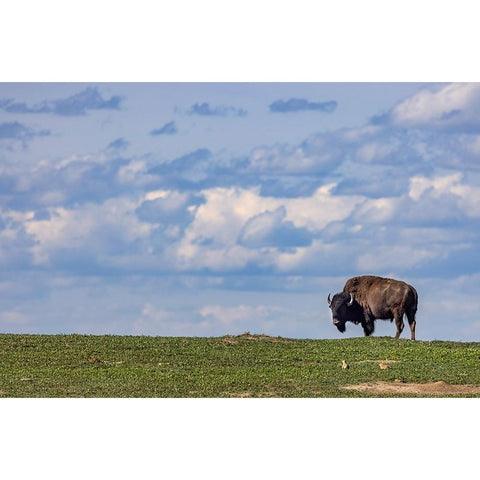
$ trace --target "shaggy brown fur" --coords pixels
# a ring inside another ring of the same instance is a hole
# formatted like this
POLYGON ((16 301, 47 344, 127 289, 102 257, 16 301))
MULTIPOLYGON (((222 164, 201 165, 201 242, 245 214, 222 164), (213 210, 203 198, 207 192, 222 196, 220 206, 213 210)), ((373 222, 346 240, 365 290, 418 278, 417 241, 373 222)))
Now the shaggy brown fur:
POLYGON ((395 337, 399 337, 404 327, 403 317, 406 313, 411 332, 411 339, 415 341, 415 316, 417 309, 418 299, 418 295, 414 287, 402 281, 375 276, 368 275, 350 278, 345 285, 343 291, 347 293, 352 294, 356 302, 358 302, 363 309, 367 323, 373 322, 376 319, 386 319, 395 320, 397 329, 395 337))
POLYGON ((414 287, 402 281, 368 275, 351 278, 347 281, 342 292, 334 295, 331 300, 329 294, 327 300, 332 313, 333 323, 341 333, 345 332, 345 326, 347 322, 362 325, 365 335, 371 335, 374 330, 374 320, 379 319, 395 320, 397 330, 394 338, 399 338, 404 326, 403 317, 406 313, 411 332, 411 339, 415 340, 416 315, 418 300, 418 296, 414 287))

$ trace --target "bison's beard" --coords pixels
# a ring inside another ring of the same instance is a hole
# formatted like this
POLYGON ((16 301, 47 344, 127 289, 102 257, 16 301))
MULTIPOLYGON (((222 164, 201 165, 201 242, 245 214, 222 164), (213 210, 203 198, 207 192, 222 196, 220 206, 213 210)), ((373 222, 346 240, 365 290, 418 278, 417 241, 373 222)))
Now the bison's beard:
POLYGON ((345 324, 341 323, 335 325, 340 332, 343 333, 347 330, 346 329, 345 324))

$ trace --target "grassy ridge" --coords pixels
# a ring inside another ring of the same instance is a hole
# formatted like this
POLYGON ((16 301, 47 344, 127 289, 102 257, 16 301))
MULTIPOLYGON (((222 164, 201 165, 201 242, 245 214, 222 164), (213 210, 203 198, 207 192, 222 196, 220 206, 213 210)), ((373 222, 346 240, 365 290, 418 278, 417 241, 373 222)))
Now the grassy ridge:
POLYGON ((467 343, 434 341, 430 342, 399 340, 383 337, 367 337, 333 340, 289 339, 247 334, 214 338, 56 335, 15 335, 1 334, 0 339, 0 397, 346 397, 379 396, 340 388, 342 385, 381 381, 423 382, 440 381, 455 384, 480 384, 480 343, 467 343), (383 371, 375 360, 389 360, 388 367, 383 371), (340 368, 344 359, 350 364, 349 370, 340 368))

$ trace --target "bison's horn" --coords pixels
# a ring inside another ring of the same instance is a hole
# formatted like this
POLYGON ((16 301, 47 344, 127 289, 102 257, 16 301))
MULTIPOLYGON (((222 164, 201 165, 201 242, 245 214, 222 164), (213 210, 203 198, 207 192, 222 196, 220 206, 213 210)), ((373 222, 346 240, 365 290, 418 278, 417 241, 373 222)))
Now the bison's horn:
POLYGON ((353 294, 351 292, 350 295, 350 300, 347 305, 347 306, 351 306, 353 304, 354 298, 353 294))
POLYGON ((330 306, 332 302, 331 301, 330 296, 330 292, 327 299, 327 301, 329 306, 330 306))

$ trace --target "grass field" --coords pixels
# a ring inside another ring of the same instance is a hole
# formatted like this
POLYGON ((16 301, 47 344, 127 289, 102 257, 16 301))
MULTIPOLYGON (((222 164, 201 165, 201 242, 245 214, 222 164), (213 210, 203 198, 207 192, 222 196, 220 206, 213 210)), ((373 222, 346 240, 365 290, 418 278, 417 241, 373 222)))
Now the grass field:
POLYGON ((57 335, 0 335, 0 397, 339 397, 420 396, 447 395, 480 397, 480 343, 467 343, 436 341, 425 342, 381 337, 366 337, 332 340, 292 339, 246 334, 238 336, 228 336, 212 338, 57 335), (341 387, 365 384, 371 389, 346 389, 341 387), (341 368, 344 359, 350 368, 341 368), (416 391, 411 385, 420 385, 416 391))

